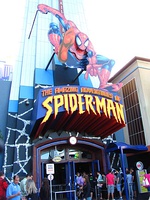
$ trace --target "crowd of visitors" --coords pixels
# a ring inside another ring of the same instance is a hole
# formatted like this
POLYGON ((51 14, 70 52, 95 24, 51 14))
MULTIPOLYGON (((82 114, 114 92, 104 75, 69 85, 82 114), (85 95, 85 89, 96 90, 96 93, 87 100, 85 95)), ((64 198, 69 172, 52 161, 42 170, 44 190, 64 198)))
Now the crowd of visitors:
POLYGON ((0 200, 10 200, 8 199, 15 200, 49 200, 50 198, 50 193, 49 180, 46 178, 43 179, 42 184, 42 185, 39 191, 38 190, 36 187, 32 174, 27 174, 20 182, 20 178, 18 175, 14 175, 13 179, 11 183, 8 183, 5 178, 4 172, 0 171, 0 200))
MULTIPOLYGON (((88 174, 84 172, 82 174, 77 171, 76 180, 76 190, 77 200, 95 200, 95 196, 97 200, 107 199, 107 200, 111 199, 114 200, 117 196, 117 199, 123 199, 122 194, 123 189, 124 185, 124 179, 122 173, 119 169, 110 169, 106 175, 98 171, 95 177, 91 172, 88 174)), ((32 174, 28 174, 20 181, 19 175, 15 175, 11 183, 9 183, 6 181, 4 173, 0 170, 0 200, 10 200, 8 199, 17 200, 50 200, 50 189, 49 180, 46 178, 43 179, 41 187, 39 190, 36 187, 32 174)), ((130 170, 126 169, 126 178, 128 189, 129 195, 129 199, 136 199, 137 194, 135 184, 135 173, 133 168, 128 169, 130 170)), ((146 187, 148 192, 150 192, 150 168, 148 168, 147 172, 144 176, 149 182, 149 186, 146 187)))
MULTIPOLYGON (((91 172, 89 175, 84 173, 82 174, 78 172, 77 175, 76 179, 77 185, 77 199, 80 200, 90 200, 95 199, 95 197, 99 200, 106 199, 110 199, 114 200, 116 198, 121 200, 122 199, 123 199, 122 191, 124 190, 124 177, 122 171, 120 171, 120 167, 119 169, 110 169, 106 175, 105 174, 98 171, 96 175, 98 176, 94 177, 91 172), (85 192, 88 195, 86 196, 85 197, 85 192), (89 196, 89 192, 90 190, 90 194, 89 196), (90 187, 89 185, 90 182, 90 187), (88 191, 87 189, 88 187, 88 191)), ((126 173, 126 177, 129 195, 129 197, 131 200, 136 198, 135 178, 134 171, 132 167, 129 171, 127 168, 126 173)))
POLYGON ((27 174, 25 178, 23 178, 23 179, 20 183, 21 194, 22 196, 22 200, 25 200, 27 195, 27 191, 26 186, 27 180, 32 179, 33 178, 32 174, 27 174))

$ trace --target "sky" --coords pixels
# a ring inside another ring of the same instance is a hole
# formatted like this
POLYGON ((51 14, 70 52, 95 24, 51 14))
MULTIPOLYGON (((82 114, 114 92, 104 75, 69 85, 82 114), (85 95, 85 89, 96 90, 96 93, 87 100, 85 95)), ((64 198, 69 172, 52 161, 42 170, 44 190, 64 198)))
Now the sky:
MULTIPOLYGON (((89 37, 92 42, 95 49, 97 53, 105 56, 116 61, 112 71, 112 75, 114 74, 128 63, 133 57, 137 56, 146 58, 150 58, 150 22, 149 0, 87 0, 83 0, 85 9, 85 16, 86 16, 89 33, 89 37)), ((16 32, 19 34, 18 26, 21 25, 19 19, 23 12, 23 8, 25 4, 26 0, 16 0, 14 1, 10 0, 6 0, 1 2, 0 13, 0 23, 1 27, 0 36, 0 60, 6 60, 11 63, 15 55, 16 41, 18 40, 16 32)))
POLYGON ((147 58, 150 58, 150 17, 149 4, 149 0, 92 0, 94 1, 88 0, 84 0, 86 9, 86 16, 88 16, 88 24, 90 24, 90 29, 89 36, 97 52, 107 57, 115 60, 115 64, 112 71, 111 76, 127 64, 130 60, 136 56, 147 58), (91 24, 93 24, 93 30, 91 25, 91 24))
POLYGON ((1 1, 0 12, 0 61, 7 61, 9 65, 14 60, 16 55, 16 51, 18 51, 18 47, 17 47, 19 39, 18 37, 21 37, 21 33, 20 31, 21 29, 23 16, 24 12, 24 8, 26 0, 3 0, 5 1, 1 1))

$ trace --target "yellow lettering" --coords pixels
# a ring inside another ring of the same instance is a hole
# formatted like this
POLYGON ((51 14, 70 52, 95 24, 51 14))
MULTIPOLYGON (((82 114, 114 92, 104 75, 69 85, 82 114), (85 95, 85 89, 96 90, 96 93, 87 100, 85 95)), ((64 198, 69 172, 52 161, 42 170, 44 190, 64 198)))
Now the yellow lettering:
POLYGON ((83 109, 83 105, 85 105, 85 102, 82 101, 83 94, 77 94, 78 99, 79 113, 79 114, 83 114, 85 111, 83 109))
POLYGON ((95 98, 96 107, 96 111, 99 112, 97 113, 101 115, 101 109, 105 115, 106 116, 107 116, 106 103, 106 102, 105 98, 98 99, 100 98, 97 96, 93 97, 95 98))
POLYGON ((112 111, 112 115, 115 117, 116 121, 118 121, 115 108, 114 104, 112 100, 107 99, 107 110, 109 118, 110 118, 111 114, 112 111))
POLYGON ((117 115, 119 122, 122 123, 122 121, 125 125, 124 115, 123 110, 123 105, 119 104, 115 102, 117 115))
POLYGON ((93 103, 93 97, 90 95, 85 95, 84 98, 85 96, 85 101, 86 109, 88 112, 89 114, 90 112, 91 109, 96 116, 95 108, 94 110, 93 103))
POLYGON ((68 96, 66 93, 64 96, 64 107, 67 112, 68 113, 69 113, 69 109, 68 96))
POLYGON ((47 121, 52 113, 52 110, 53 112, 51 105, 50 107, 49 103, 52 103, 53 97, 52 96, 48 97, 42 104, 44 108, 45 107, 47 110, 46 114, 42 122, 40 123, 43 123, 47 121))
MULTIPOLYGON (((67 113, 71 112, 71 114, 76 111, 78 110, 79 114, 83 114, 86 110, 90 115, 90 113, 94 113, 96 115, 100 115, 100 117, 102 113, 104 113, 106 117, 111 118, 112 115, 115 118, 117 122, 126 124, 125 123, 123 109, 123 105, 113 101, 112 99, 100 98, 99 96, 95 95, 95 96, 88 94, 78 94, 74 93, 76 94, 59 94, 55 96, 50 96, 45 100, 42 102, 43 107, 47 109, 46 115, 42 121, 42 123, 46 122, 48 120, 52 113, 54 113, 55 118, 58 114, 60 109, 62 106, 62 111, 67 111, 67 113), (49 104, 54 104, 54 112, 53 110, 53 106, 49 104)), ((68 92, 70 88, 71 89, 72 91, 78 89, 74 87, 71 88, 66 87, 64 88, 56 88, 55 92, 61 92, 63 91, 68 92)), ((48 94, 48 93, 52 93, 52 92, 51 88, 50 90, 43 90, 42 96, 43 95, 44 96, 48 94)), ((83 91, 87 90, 87 88, 82 88, 83 91)), ((120 99, 116 96, 118 98, 115 98, 119 100, 120 99)))
POLYGON ((63 106, 64 101, 63 100, 63 96, 61 95, 57 95, 55 96, 54 97, 54 116, 56 117, 58 113, 59 107, 63 106))
POLYGON ((69 98, 70 108, 71 114, 75 111, 77 110, 77 96, 74 94, 69 94, 69 98))

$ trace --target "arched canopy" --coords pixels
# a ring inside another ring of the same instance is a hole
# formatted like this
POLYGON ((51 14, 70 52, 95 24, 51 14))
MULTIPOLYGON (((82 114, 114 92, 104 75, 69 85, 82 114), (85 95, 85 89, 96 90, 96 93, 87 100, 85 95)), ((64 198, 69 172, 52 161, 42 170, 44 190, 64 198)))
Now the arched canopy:
POLYGON ((107 146, 106 151, 107 152, 116 152, 120 153, 120 152, 122 149, 124 154, 125 154, 143 151, 147 151, 149 149, 144 145, 131 145, 121 142, 114 142, 116 143, 111 143, 107 146))

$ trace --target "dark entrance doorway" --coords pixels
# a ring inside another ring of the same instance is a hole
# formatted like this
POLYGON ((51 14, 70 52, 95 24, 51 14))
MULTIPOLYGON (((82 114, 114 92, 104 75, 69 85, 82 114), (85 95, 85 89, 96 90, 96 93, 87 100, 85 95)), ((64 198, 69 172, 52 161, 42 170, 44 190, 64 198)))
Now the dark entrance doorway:
MULTIPOLYGON (((54 164, 55 168, 55 172, 54 177, 53 184, 67 184, 67 180, 69 180, 69 171, 72 176, 74 176, 78 173, 76 172, 80 172, 81 174, 85 172, 87 174, 91 173, 89 172, 95 172, 92 174, 96 175, 96 172, 99 171, 99 161, 96 161, 94 165, 93 166, 93 162, 79 163, 71 163, 73 162, 67 163, 60 163, 54 164)), ((47 177, 46 170, 46 163, 42 163, 41 172, 42 180, 45 177, 47 177)))
MULTIPOLYGON (((100 167, 99 159, 94 161, 88 162, 80 162, 74 163, 76 162, 57 163, 54 164, 55 168, 54 180, 52 182, 52 186, 53 196, 56 191, 71 191, 76 190, 76 176, 77 172, 80 172, 82 174, 84 173, 89 174, 91 171, 96 177, 96 172, 99 171, 100 167)), ((61 199, 74 200, 74 193, 69 193, 63 194, 59 193, 61 194, 57 194, 57 199, 61 199)), ((46 177, 47 177, 46 170, 46 165, 45 163, 41 165, 44 166, 40 169, 42 169, 41 175, 42 173, 43 178, 46 177)))
POLYGON ((46 164, 54 164, 55 171, 54 176, 54 180, 52 181, 53 189, 57 187, 56 191, 69 190, 75 187, 75 176, 77 172, 82 172, 80 173, 86 172, 87 174, 92 171, 93 175, 96 175, 96 172, 100 170, 105 173, 107 169, 106 168, 108 163, 107 158, 105 152, 105 145, 101 141, 97 141, 89 139, 77 138, 77 145, 70 145, 68 138, 54 140, 48 141, 44 143, 38 144, 34 146, 33 169, 34 169, 33 174, 37 187, 39 188, 41 187, 42 179, 49 176, 46 173, 46 164), (61 158, 58 163, 54 161, 55 156, 61 158))

